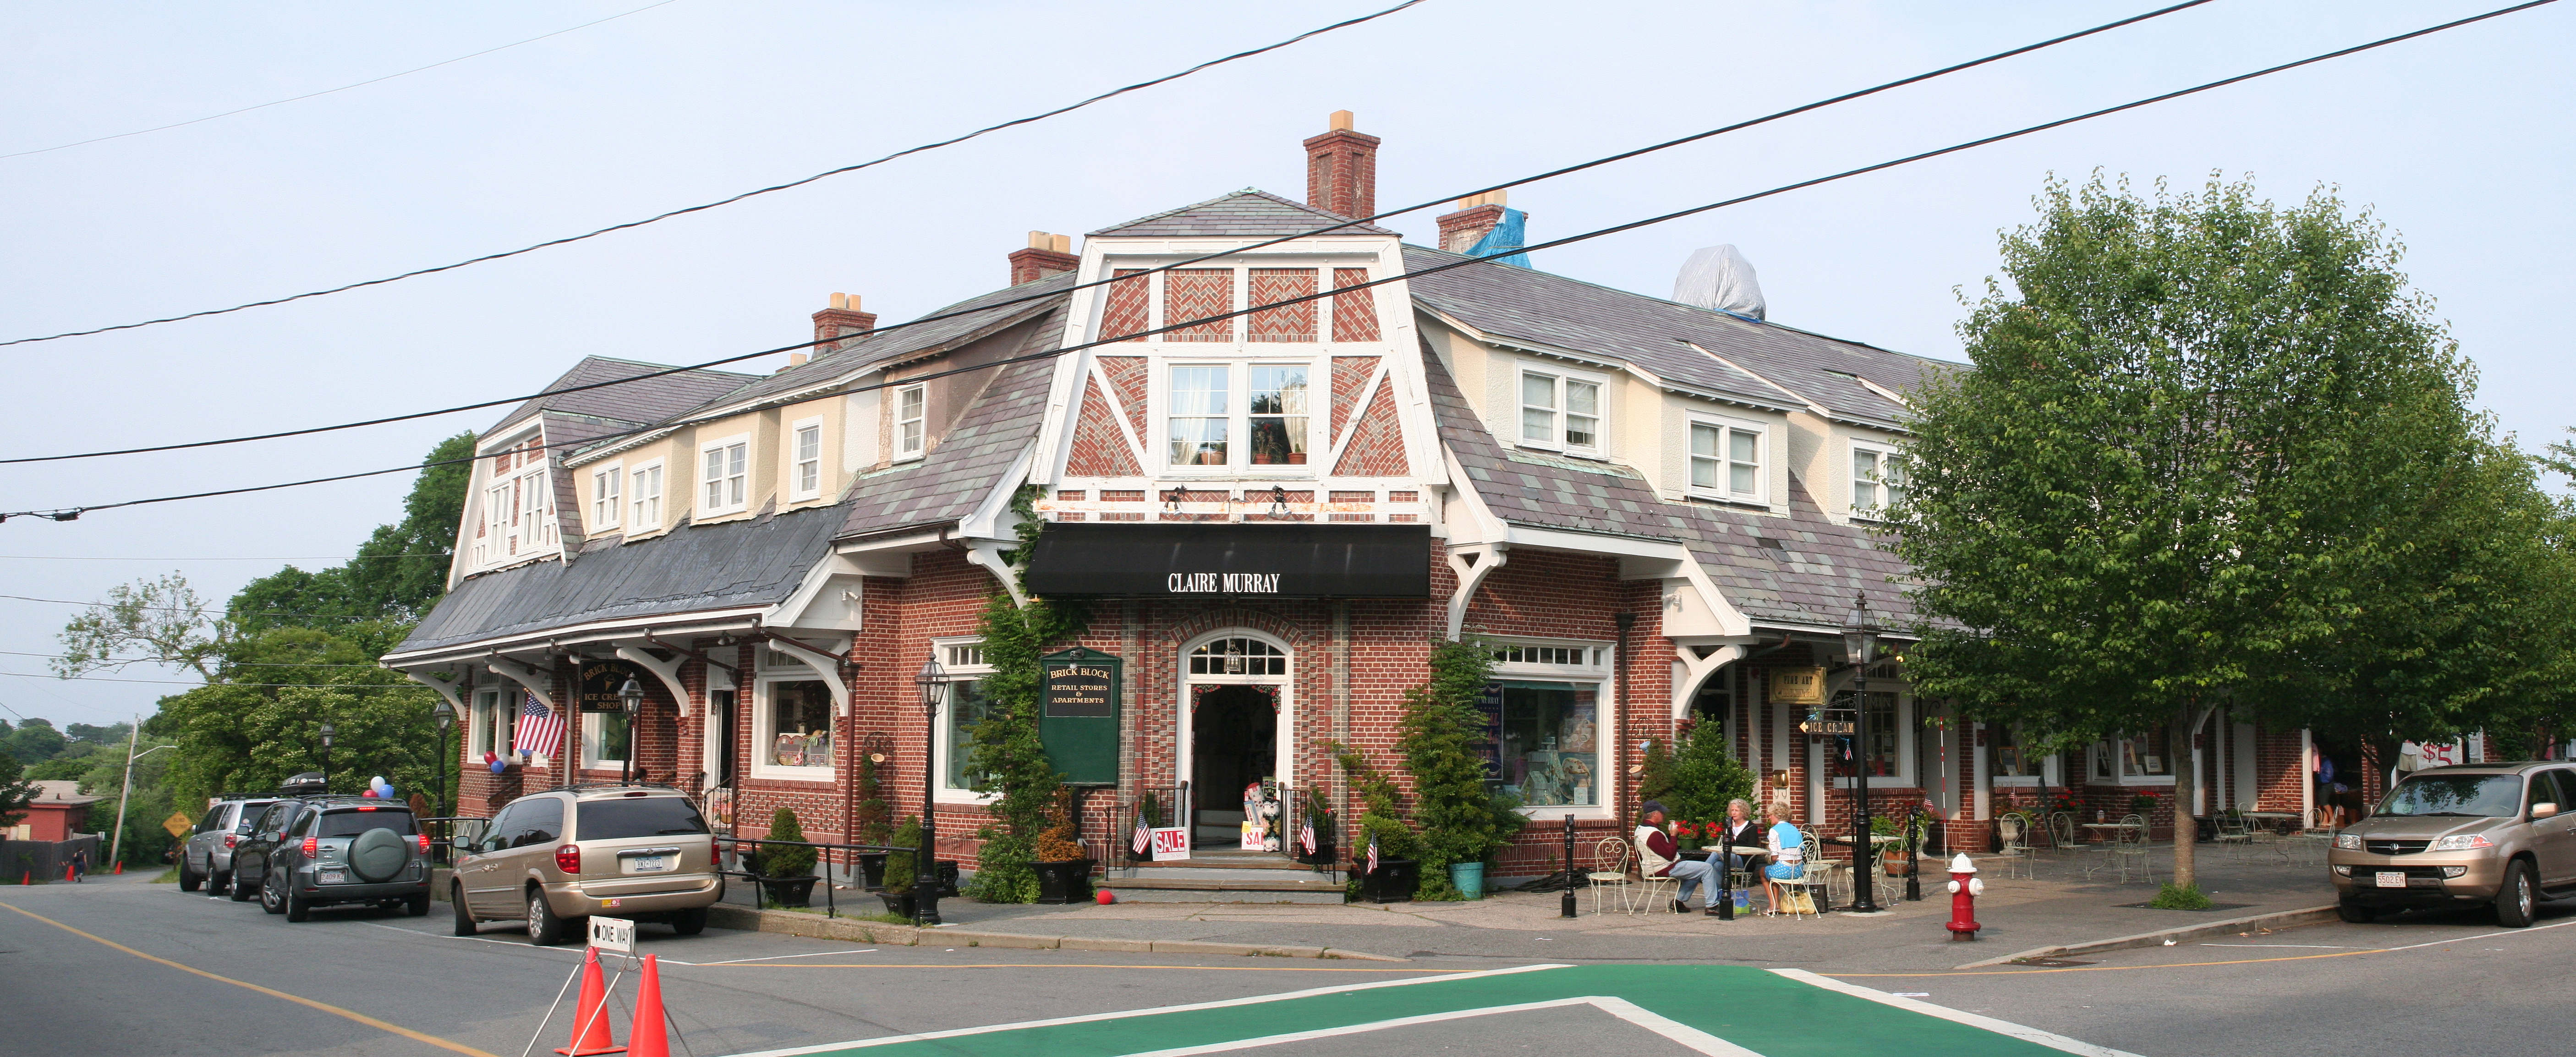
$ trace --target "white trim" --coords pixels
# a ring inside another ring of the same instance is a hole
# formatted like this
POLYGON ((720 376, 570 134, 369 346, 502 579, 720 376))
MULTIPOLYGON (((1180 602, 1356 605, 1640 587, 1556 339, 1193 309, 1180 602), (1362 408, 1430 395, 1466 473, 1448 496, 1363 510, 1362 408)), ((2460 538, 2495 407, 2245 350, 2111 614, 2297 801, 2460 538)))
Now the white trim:
MULTIPOLYGON (((2105 784, 2126 787, 2169 787, 2176 784, 2176 776, 2171 773, 2162 775, 2142 774, 2133 775, 2123 772, 2113 747, 2130 733, 2123 730, 2120 737, 2101 740, 2092 743, 2086 748, 2084 765, 2087 785, 2105 784), (2107 762, 2112 773, 2108 779, 2099 776, 2100 765, 2107 762)), ((2162 728, 2168 731, 2166 747, 2169 752, 2177 739, 2170 734, 2170 724, 2162 728)), ((2169 773, 2178 765, 2178 761, 2167 757, 2166 764, 2169 773)))
MULTIPOLYGON (((939 715, 936 745, 953 756, 962 750, 949 747, 955 744, 956 701, 954 687, 961 684, 970 684, 992 675, 995 669, 990 663, 949 664, 951 651, 961 647, 980 647, 984 641, 981 636, 932 637, 930 647, 941 662, 946 678, 942 684, 947 688, 939 715)), ((948 784, 948 759, 934 757, 932 764, 935 785, 933 795, 935 803, 970 805, 988 804, 998 798, 998 792, 984 793, 948 784)))
POLYGON ((925 456, 927 448, 927 382, 891 386, 893 397, 886 402, 890 419, 890 446, 892 462, 916 461, 925 456), (904 417, 905 397, 909 394, 919 394, 919 418, 908 420, 904 417), (906 421, 916 421, 920 427, 908 445, 902 429, 906 421))
POLYGON ((1801 969, 1769 969, 1772 973, 1829 990, 1908 1011, 1977 1028, 2055 1050, 2092 1057, 2139 1057, 2131 1053, 2085 1042, 2042 1030, 1895 995, 1831 979, 1822 975, 1801 969))
POLYGON ((673 659, 666 661, 654 657, 642 647, 619 644, 614 649, 615 655, 650 672, 663 682, 677 704, 680 716, 687 717, 693 714, 692 698, 679 671, 687 657, 675 655, 673 659))
POLYGON ((824 419, 820 415, 790 423, 787 432, 786 491, 791 502, 818 498, 823 492, 825 452, 823 437, 824 419), (813 455, 807 459, 803 450, 804 434, 810 430, 813 435, 813 455), (809 484, 801 479, 810 464, 813 481, 809 484))
MULTIPOLYGON (((609 714, 602 712, 581 713, 581 769, 600 769, 623 768, 628 761, 621 758, 606 758, 601 755, 604 742, 604 730, 609 714)), ((633 732, 630 725, 628 736, 628 752, 633 750, 633 732)))
POLYGON ((719 438, 702 439, 697 446, 696 473, 693 478, 695 486, 691 498, 693 508, 700 518, 717 516, 746 511, 753 492, 749 482, 753 470, 750 446, 751 434, 746 432, 719 438), (709 476, 706 455, 716 452, 730 452, 738 446, 741 450, 739 467, 735 465, 728 453, 720 475, 709 476), (728 483, 733 484, 731 497, 719 495, 725 501, 720 504, 706 502, 709 487, 721 489, 728 483))
POLYGON ((1610 375, 1549 364, 1514 360, 1509 444, 1517 447, 1557 451, 1572 455, 1608 456, 1611 447, 1605 442, 1612 427, 1609 403, 1613 390, 1610 375), (1570 395, 1571 384, 1587 384, 1594 388, 1593 426, 1590 444, 1576 444, 1568 440, 1567 420, 1572 415, 1570 395), (1550 416, 1550 436, 1544 440, 1527 437, 1526 414, 1539 406, 1526 403, 1526 383, 1533 374, 1550 380, 1552 403, 1545 408, 1550 416))
POLYGON ((590 469, 591 501, 587 504, 590 523, 585 534, 596 534, 605 529, 618 527, 624 524, 626 496, 623 461, 616 461, 590 469), (601 486, 604 481, 608 486, 604 494, 601 486), (601 516, 604 509, 607 516, 601 516))
POLYGON ((1542 813, 1555 817, 1570 813, 1578 819, 1615 818, 1620 788, 1620 720, 1625 702, 1619 700, 1617 673, 1621 662, 1615 640, 1478 634, 1471 636, 1478 644, 1501 647, 1556 647, 1580 650, 1584 658, 1576 663, 1494 660, 1490 675, 1496 680, 1590 684, 1595 698, 1592 804, 1524 805, 1517 810, 1533 818, 1542 813))
POLYGON ((1684 469, 1683 476, 1684 491, 1690 495, 1722 501, 1773 506, 1769 486, 1775 455, 1771 427, 1765 422, 1696 410, 1685 411, 1684 469), (1735 464, 1730 431, 1753 434, 1755 442, 1753 461, 1755 488, 1750 494, 1736 492, 1732 487, 1732 469, 1735 464), (1704 427, 1718 430, 1718 452, 1711 459, 1715 462, 1719 483, 1712 487, 1701 487, 1695 481, 1695 462, 1702 458, 1695 448, 1695 430, 1704 427))
POLYGON ((663 459, 656 458, 638 463, 632 470, 627 471, 630 475, 625 500, 631 508, 648 501, 652 503, 652 516, 648 521, 639 510, 632 513, 623 524, 627 534, 658 529, 668 521, 669 476, 663 459), (652 492, 648 495, 638 487, 636 479, 648 473, 654 474, 652 492))
MULTIPOLYGON (((1901 679, 1872 676, 1868 693, 1892 693, 1896 695, 1896 742, 1892 749, 1895 766, 1893 775, 1869 775, 1873 788, 1912 788, 1930 791, 1917 767, 1918 733, 1920 726, 1917 702, 1909 684, 1901 679)), ((1851 689, 1852 677, 1849 669, 1828 681, 1825 691, 1826 700, 1851 689)), ((1857 787, 1857 778, 1837 775, 1831 779, 1833 789, 1851 790, 1857 787)), ((1822 747, 1829 750, 1833 739, 1826 739, 1822 747)), ((1859 707, 1867 708, 1867 700, 1860 700, 1859 707)), ((1856 755, 1866 747, 1855 747, 1856 755)))
MULTIPOLYGON (((752 778, 832 784, 835 779, 836 765, 845 748, 841 742, 846 724, 833 721, 833 763, 821 766, 783 766, 766 762, 775 744, 775 711, 774 688, 782 683, 816 681, 813 672, 790 667, 762 669, 752 677, 753 684, 748 758, 740 761, 743 774, 752 778)), ((765 648, 777 645, 772 641, 754 645, 755 664, 765 648)), ((838 680, 823 679, 827 689, 838 680)), ((741 707, 738 692, 737 709, 741 707)))
MULTIPOLYGON (((1236 625, 1212 630, 1186 640, 1175 653, 1177 751, 1175 755, 1175 783, 1190 780, 1194 774, 1195 736, 1192 685, 1247 685, 1278 687, 1273 776, 1285 782, 1295 775, 1296 688, 1299 666, 1296 651, 1289 642, 1268 633, 1236 625), (1285 673, 1274 675, 1195 675, 1189 672, 1191 654, 1209 643, 1230 638, 1254 639, 1274 647, 1285 659, 1285 673)), ((1194 808, 1185 806, 1189 825, 1196 826, 1194 808)))
MULTIPOLYGON (((1885 492, 1888 487, 1886 473, 1890 459, 1902 457, 1902 451, 1892 444, 1853 437, 1846 437, 1845 463, 1840 468, 1844 475, 1844 512, 1852 517, 1870 520, 1881 520, 1887 501, 1885 492), (1880 478, 1874 485, 1876 500, 1867 508, 1859 507, 1857 499, 1862 483, 1858 475, 1857 458, 1860 453, 1873 454, 1880 478)), ((1900 478, 1897 487, 1904 487, 1900 478)))
POLYGON ((459 661, 481 665, 486 654, 533 648, 549 643, 568 645, 611 640, 648 631, 675 636, 684 632, 707 635, 752 628, 771 607, 754 606, 689 613, 670 614, 663 617, 594 622, 526 633, 516 636, 469 642, 400 654, 389 654, 379 658, 380 666, 401 670, 407 665, 422 666, 459 661))
POLYGON ((1148 398, 1149 424, 1158 427, 1147 445, 1146 476, 1187 479, 1318 478, 1325 477, 1335 438, 1329 436, 1330 357, 1320 345, 1262 345, 1263 352, 1253 352, 1243 346, 1219 346, 1209 342, 1200 352, 1183 346, 1158 350, 1149 356, 1148 398), (1306 373, 1306 463, 1252 464, 1252 369, 1258 367, 1297 367, 1306 373), (1215 414, 1176 416, 1191 419, 1216 419, 1225 423, 1226 462, 1218 464, 1170 463, 1174 401, 1172 394, 1172 372, 1185 368, 1215 368, 1225 371, 1226 387, 1223 409, 1215 414), (1306 350, 1302 356, 1284 350, 1291 348, 1306 350))

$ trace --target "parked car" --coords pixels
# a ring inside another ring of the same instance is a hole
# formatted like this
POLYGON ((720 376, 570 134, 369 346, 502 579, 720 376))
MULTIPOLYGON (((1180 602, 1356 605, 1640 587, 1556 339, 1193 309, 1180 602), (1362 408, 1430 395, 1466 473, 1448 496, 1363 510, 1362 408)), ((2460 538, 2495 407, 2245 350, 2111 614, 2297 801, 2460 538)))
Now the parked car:
POLYGON ((265 852, 259 890, 262 908, 291 922, 304 922, 313 907, 357 903, 404 909, 412 916, 426 916, 432 899, 432 878, 428 860, 429 840, 407 806, 370 798, 336 796, 305 798, 295 820, 265 852))
POLYGON ((230 887, 234 847, 242 836, 248 833, 266 807, 275 802, 275 798, 239 798, 220 801, 208 810, 181 848, 179 885, 184 892, 196 892, 203 886, 220 892, 230 887))
POLYGON ((2576 895, 2576 768, 2556 761, 2438 767, 2417 771, 2392 788, 2375 815, 2338 833, 2327 859, 2344 921, 2367 922, 2386 910, 2492 905, 2499 924, 2517 928, 2531 925, 2538 899, 2576 895))
POLYGON ((584 919, 595 913, 669 924, 683 936, 703 931, 709 906, 723 898, 724 879, 716 870, 712 836, 696 805, 678 790, 661 786, 608 784, 576 786, 530 794, 506 804, 480 834, 458 838, 450 894, 457 935, 473 935, 479 922, 525 920, 532 944, 554 945, 577 933, 584 919))
POLYGON ((270 803, 240 834, 234 845, 225 891, 234 902, 252 900, 259 892, 269 858, 286 833, 298 823, 307 806, 303 799, 283 799, 270 803))

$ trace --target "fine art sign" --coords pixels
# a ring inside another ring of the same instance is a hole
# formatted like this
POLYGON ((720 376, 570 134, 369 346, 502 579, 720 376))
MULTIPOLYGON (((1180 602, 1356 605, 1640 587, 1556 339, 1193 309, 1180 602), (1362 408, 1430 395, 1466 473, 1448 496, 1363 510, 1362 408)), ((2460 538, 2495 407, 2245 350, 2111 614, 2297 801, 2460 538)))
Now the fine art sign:
POLYGON ((1420 524, 1075 523, 1050 523, 1033 546, 1024 583, 1032 594, 1146 597, 1429 597, 1431 564, 1429 526, 1420 524))
POLYGON ((1770 702, 1786 704, 1820 705, 1824 703, 1823 693, 1825 670, 1820 667, 1776 668, 1769 670, 1766 697, 1770 702))

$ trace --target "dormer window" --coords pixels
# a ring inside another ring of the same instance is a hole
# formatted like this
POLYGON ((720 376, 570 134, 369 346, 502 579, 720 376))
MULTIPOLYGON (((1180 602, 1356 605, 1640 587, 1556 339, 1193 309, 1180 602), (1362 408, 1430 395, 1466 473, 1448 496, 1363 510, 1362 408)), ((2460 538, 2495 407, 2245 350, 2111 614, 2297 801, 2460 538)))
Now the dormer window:
POLYGON ((1562 449, 1571 453, 1599 455, 1602 445, 1602 379, 1565 372, 1524 369, 1520 374, 1521 424, 1520 440, 1524 446, 1562 449))
POLYGON ((711 442, 702 446, 702 474, 701 515, 729 513, 746 509, 748 501, 747 478, 748 435, 737 436, 711 442))
POLYGON ((1873 517, 1882 516, 1887 507, 1902 504, 1906 494, 1906 478, 1901 459, 1892 448, 1855 442, 1852 446, 1852 511, 1856 516, 1873 517))
POLYGON ((821 484, 821 438, 823 427, 818 419, 796 424, 793 430, 793 460, 791 468, 791 497, 800 500, 819 496, 821 484))
POLYGON ((1730 419, 1695 417, 1690 424, 1690 492, 1701 496, 1736 502, 1767 504, 1764 467, 1765 429, 1754 424, 1730 419))
POLYGON ((612 464, 592 472, 593 505, 591 530, 595 531, 618 526, 621 520, 624 470, 622 464, 612 464))
POLYGON ((917 458, 924 453, 926 434, 926 386, 918 384, 897 388, 895 404, 895 459, 917 458))

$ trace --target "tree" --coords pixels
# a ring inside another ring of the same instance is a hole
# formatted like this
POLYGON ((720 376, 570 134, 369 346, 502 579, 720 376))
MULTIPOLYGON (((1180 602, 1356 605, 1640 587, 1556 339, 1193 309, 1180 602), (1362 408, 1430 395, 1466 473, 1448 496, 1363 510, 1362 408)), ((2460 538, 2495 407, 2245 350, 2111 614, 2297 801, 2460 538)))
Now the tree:
POLYGON ((190 668, 209 681, 216 680, 216 669, 228 630, 209 615, 208 607, 179 572, 173 572, 159 578, 111 588, 106 600, 73 617, 58 637, 65 653, 50 662, 59 677, 72 679, 96 671, 119 671, 138 662, 190 668))
POLYGON ((1472 642, 1443 640, 1432 643, 1429 680, 1406 691, 1396 746, 1414 783, 1413 817, 1426 889, 1435 895, 1447 894, 1447 867, 1457 862, 1482 863, 1526 824, 1512 800, 1498 795, 1487 786, 1484 764, 1472 747, 1485 726, 1475 704, 1491 674, 1492 658, 1489 648, 1472 642))
POLYGON ((48 720, 40 717, 27 719, 7 735, 6 746, 8 754, 21 764, 36 764, 52 759, 64 750, 68 740, 48 720))
MULTIPOLYGON (((1959 701, 1970 718, 2023 722, 2063 739, 2171 729, 2178 759, 2214 709, 2232 701, 2296 723, 2307 719, 2318 687, 2346 687, 2364 663, 2389 659, 2365 629, 2387 592, 2369 582, 2414 559, 2405 528, 2455 516, 2442 474, 2476 449, 2479 433, 2465 405, 2467 365, 2395 268, 2399 251, 2366 216, 2352 217, 2324 190, 2289 210, 2254 200, 2250 185, 2213 182, 2199 195, 2139 197, 2095 179, 2080 188, 2053 181, 2039 199, 2040 220, 2001 239, 2010 292, 1993 279, 1961 329, 1974 367, 1931 377, 1914 398, 1908 499, 1892 512, 1892 547, 1916 569, 1921 644, 1906 653, 1917 693, 1959 701)), ((2194 884, 2190 767, 2176 765, 2176 882, 2194 884)))
MULTIPOLYGON (((1088 621, 1081 603, 1032 598, 1022 604, 1006 591, 991 595, 980 619, 983 655, 993 670, 982 682, 992 710, 972 730, 968 765, 980 773, 973 788, 995 795, 987 810, 994 823, 979 830, 978 868, 968 894, 983 902, 1034 903, 1039 897, 1037 839, 1049 826, 1062 782, 1039 737, 1044 655, 1049 645, 1077 636, 1088 621)), ((1016 495, 1012 509, 1022 517, 1017 530, 1023 546, 1007 554, 1009 575, 1016 577, 1030 547, 1045 524, 1032 507, 1039 490, 1029 486, 1016 495)))
POLYGON ((12 827, 24 819, 24 810, 36 797, 38 791, 30 780, 21 779, 22 766, 14 755, 0 754, 0 828, 12 827))

